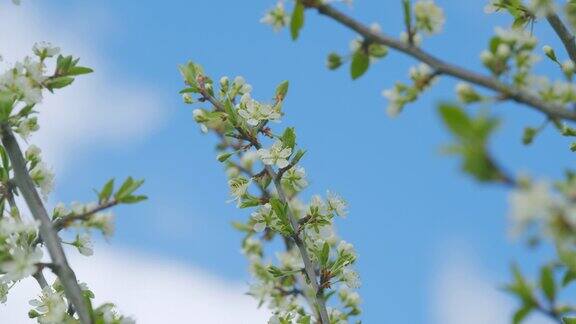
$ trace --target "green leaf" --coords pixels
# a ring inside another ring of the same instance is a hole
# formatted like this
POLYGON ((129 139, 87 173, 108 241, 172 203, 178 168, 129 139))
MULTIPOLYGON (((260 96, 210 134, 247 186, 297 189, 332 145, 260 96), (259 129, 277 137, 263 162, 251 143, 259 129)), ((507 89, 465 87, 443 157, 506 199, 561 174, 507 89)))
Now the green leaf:
POLYGON ((569 270, 576 273, 576 253, 567 247, 559 244, 555 247, 557 247, 557 253, 560 260, 569 270))
POLYGON ((101 190, 99 194, 99 198, 100 202, 104 202, 109 200, 113 192, 114 184, 114 179, 110 179, 104 186, 102 190, 101 190))
POLYGON ((120 201, 123 203, 128 204, 132 204, 140 202, 148 199, 148 197, 144 195, 132 195, 125 197, 120 201))
POLYGON ((460 138, 469 138, 472 136, 473 128, 472 122, 469 116, 459 106, 450 104, 442 104, 439 108, 440 114, 443 121, 452 134, 460 138))
POLYGON ((228 160, 233 154, 234 153, 224 153, 220 154, 217 156, 217 160, 220 162, 224 162, 228 160))
POLYGON ((385 57, 388 53, 388 49, 386 46, 378 44, 373 43, 368 46, 368 50, 369 56, 377 58, 381 58, 385 57))
POLYGON ((299 149, 294 156, 291 162, 292 165, 296 165, 301 159, 304 155, 305 155, 306 151, 299 149))
POLYGON ((301 0, 297 0, 292 14, 290 28, 291 32, 291 36, 293 40, 296 40, 299 36, 300 31, 304 24, 305 16, 305 8, 301 0))
POLYGON ((137 200, 140 201, 146 199, 145 196, 137 196, 134 198, 130 198, 132 193, 140 187, 144 182, 144 180, 135 180, 131 177, 128 177, 114 196, 117 201, 122 202, 137 202, 133 200, 137 200))
POLYGON ((295 147, 296 143, 296 136, 295 131, 293 127, 289 127, 287 128, 286 128, 281 138, 281 140, 284 146, 292 149, 295 147))
POLYGON ((359 49, 353 54, 350 70, 351 75, 352 79, 356 79, 363 75, 368 69, 369 67, 369 61, 370 63, 369 56, 362 50, 364 49, 359 49))
POLYGON ((330 53, 327 58, 327 65, 328 69, 333 70, 334 70, 340 67, 343 63, 342 57, 336 53, 330 53))
POLYGON ((0 92, 0 122, 3 122, 7 120, 10 116, 12 112, 14 105, 16 97, 11 93, 7 92, 0 92))
POLYGON ((69 72, 68 71, 73 64, 72 65, 73 57, 71 56, 67 56, 65 57, 61 55, 59 55, 57 59, 56 74, 59 75, 65 75, 69 72))
POLYGON ((322 267, 326 267, 327 264, 329 259, 330 249, 330 245, 326 242, 324 242, 320 256, 319 260, 322 267))
POLYGON ((412 17, 411 16, 411 5, 410 0, 402 0, 403 9, 404 15, 404 23, 406 28, 406 32, 408 33, 410 32, 408 29, 411 24, 412 17))
POLYGON ((540 285, 542 290, 549 301, 553 301, 556 296, 556 285, 554 279, 554 275, 551 266, 545 266, 541 268, 540 279, 540 285))
POLYGON ((272 209, 277 216, 281 218, 284 218, 286 214, 286 206, 282 201, 275 197, 274 197, 270 199, 270 202, 272 209))
POLYGON ((514 282, 506 288, 507 290, 516 295, 521 299, 525 305, 535 305, 534 299, 534 295, 530 286, 520 271, 517 265, 513 265, 512 270, 514 278, 514 282))
POLYGON ((576 129, 575 129, 564 124, 563 123, 560 130, 562 135, 564 136, 568 136, 572 137, 576 136, 576 129))
POLYGON ((232 226, 237 230, 241 231, 242 232, 247 232, 247 233, 252 231, 252 227, 247 224, 241 222, 235 221, 233 223, 232 221, 232 226))
POLYGON ((562 319, 563 323, 566 324, 576 324, 576 318, 572 317, 565 317, 563 318, 562 319))
POLYGON ((570 284, 570 283, 576 279, 576 272, 575 272, 568 270, 564 275, 562 281, 562 286, 565 287, 570 284))
POLYGON ((243 199, 242 200, 238 207, 242 209, 245 208, 258 206, 262 204, 262 200, 260 198, 251 196, 243 199))
POLYGON ((275 92, 275 99, 278 101, 283 101, 285 98, 287 94, 289 87, 289 81, 285 80, 278 85, 275 92))
POLYGON ((45 83, 45 85, 49 90, 58 89, 65 87, 69 85, 74 81, 74 77, 65 76, 61 76, 63 77, 58 77, 50 79, 48 79, 45 83))
POLYGON ((77 66, 73 66, 75 67, 71 67, 67 72, 66 75, 71 76, 81 75, 86 74, 93 73, 93 69, 87 67, 77 66))
POLYGON ((539 131, 535 128, 531 127, 526 127, 524 130, 522 141, 524 145, 528 145, 532 143, 534 139, 538 132, 539 131))
POLYGON ((533 309, 531 306, 523 306, 514 313, 512 321, 513 324, 520 324, 530 313, 533 309))
POLYGON ((273 266, 269 266, 267 270, 271 275, 277 278, 285 276, 282 270, 277 267, 273 266))
POLYGON ((186 88, 180 91, 179 90, 179 94, 192 93, 197 93, 199 92, 199 88, 196 86, 193 86, 186 88))
POLYGON ((224 109, 230 122, 233 126, 237 126, 238 116, 237 112, 232 103, 230 100, 226 99, 223 103, 224 109))

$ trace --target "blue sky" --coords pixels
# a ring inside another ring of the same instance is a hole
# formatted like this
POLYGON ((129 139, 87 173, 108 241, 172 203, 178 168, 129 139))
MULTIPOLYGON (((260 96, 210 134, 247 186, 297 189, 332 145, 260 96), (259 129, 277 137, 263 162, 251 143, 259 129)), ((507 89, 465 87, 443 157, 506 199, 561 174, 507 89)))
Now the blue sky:
MULTIPOLYGON (((330 51, 345 53, 354 34, 310 11, 300 40, 292 43, 286 30, 277 34, 257 21, 273 1, 103 1, 94 3, 66 1, 39 4, 33 3, 2 10, 35 12, 38 16, 58 23, 43 25, 45 35, 55 35, 53 41, 66 37, 90 42, 84 64, 105 62, 105 68, 86 78, 103 78, 114 82, 96 95, 106 107, 94 106, 92 113, 108 120, 130 108, 125 126, 143 128, 125 141, 121 132, 103 142, 101 134, 87 139, 82 147, 74 148, 60 168, 55 201, 91 200, 91 189, 104 183, 110 177, 134 176, 147 179, 143 190, 151 198, 144 204, 118 208, 117 234, 112 240, 112 246, 158 255, 203 269, 228 281, 248 282, 247 265, 239 251, 240 236, 229 224, 246 216, 226 202, 228 195, 223 168, 215 161, 214 138, 201 134, 192 119, 191 108, 183 104, 177 92, 183 87, 176 65, 191 59, 202 64, 212 77, 242 75, 253 85, 255 98, 269 98, 279 81, 290 80, 290 90, 282 126, 296 126, 299 144, 309 151, 303 161, 311 183, 308 194, 333 190, 344 196, 350 204, 350 217, 337 223, 340 235, 355 245, 360 256, 358 267, 362 278, 363 318, 366 323, 411 323, 440 323, 434 299, 438 294, 437 278, 452 257, 470 259, 491 282, 485 289, 495 289, 509 277, 508 266, 515 259, 533 271, 537 261, 547 258, 545 253, 529 253, 507 236, 506 189, 495 186, 480 186, 458 172, 458 160, 440 155, 439 148, 450 140, 436 113, 436 103, 453 98, 454 81, 446 77, 395 120, 385 115, 386 102, 379 93, 407 76, 407 69, 415 62, 395 52, 373 66, 359 81, 350 81, 346 67, 336 72, 328 71, 323 62, 330 51), (124 101, 116 99, 132 89, 134 100, 124 101), (153 114, 145 113, 153 101, 153 114), (123 81, 135 87, 118 87, 123 81)), ((493 143, 492 149, 510 171, 556 178, 575 160, 567 148, 568 143, 548 129, 530 148, 520 144, 523 126, 540 124, 542 116, 518 105, 505 104, 490 108, 505 120, 493 143)), ((422 47, 450 61, 480 71, 478 56, 487 43, 495 25, 507 25, 506 17, 483 14, 484 1, 436 1, 446 9, 445 33, 425 39, 422 47)), ((356 0, 353 10, 344 9, 365 23, 378 22, 386 33, 397 36, 403 28, 399 1, 356 0)), ((549 27, 542 23, 536 25, 537 35, 550 39, 549 27)), ((552 66, 541 62, 542 72, 552 66)))

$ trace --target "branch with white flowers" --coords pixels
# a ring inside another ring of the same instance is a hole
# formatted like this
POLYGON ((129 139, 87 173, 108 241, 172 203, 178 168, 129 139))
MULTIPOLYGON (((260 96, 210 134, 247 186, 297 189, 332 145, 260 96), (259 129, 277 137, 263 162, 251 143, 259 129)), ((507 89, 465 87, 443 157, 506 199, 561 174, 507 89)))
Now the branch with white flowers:
POLYGON ((45 90, 52 91, 71 85, 77 76, 93 72, 90 68, 78 65, 80 59, 69 56, 59 55, 60 49, 47 43, 38 43, 33 46, 33 56, 27 56, 23 61, 12 64, 0 74, 0 189, 0 303, 5 303, 11 290, 24 278, 34 277, 42 289, 39 297, 30 301, 32 307, 27 316, 41 323, 119 323, 128 324, 134 322, 129 318, 118 314, 113 304, 106 303, 97 307, 91 306, 94 296, 85 283, 79 282, 64 253, 63 243, 74 247, 82 254, 89 257, 93 252, 90 231, 98 230, 108 237, 113 233, 113 215, 105 210, 119 204, 129 204, 145 200, 145 196, 133 194, 144 181, 127 178, 118 190, 114 190, 114 180, 109 180, 98 194, 98 202, 89 204, 73 203, 71 212, 60 202, 50 215, 43 204, 54 187, 54 174, 42 159, 40 147, 28 144, 31 134, 39 129, 37 107, 41 103, 45 90), (75 241, 67 242, 60 237, 59 231, 73 226, 78 230, 75 241), (33 219, 22 213, 14 198, 15 194, 22 196, 33 219), (50 269, 56 276, 55 282, 49 282, 44 276, 44 269, 50 269), (24 140, 26 151, 21 150, 16 134, 24 140), (49 262, 42 261, 45 247, 50 257, 49 262), (47 65, 55 67, 49 75, 47 65), (48 60, 54 58, 55 64, 47 64, 48 60))
POLYGON ((2 143, 5 148, 14 171, 15 183, 27 204, 34 218, 40 222, 40 234, 51 257, 54 266, 54 270, 61 282, 67 295, 82 323, 88 324, 93 323, 74 272, 69 265, 57 233, 54 228, 42 201, 28 172, 24 158, 10 126, 3 123, 1 131, 2 143))
POLYGON ((231 193, 240 208, 257 208, 246 224, 236 223, 237 228, 247 234, 243 244, 243 251, 250 261, 250 269, 258 282, 252 285, 249 293, 274 310, 270 323, 285 323, 291 322, 328 324, 348 320, 352 317, 360 314, 359 295, 351 290, 359 286, 358 274, 351 268, 356 259, 352 245, 340 240, 333 234, 332 219, 335 215, 344 216, 346 204, 339 196, 329 193, 325 203, 320 196, 315 196, 307 207, 295 197, 307 184, 303 167, 298 165, 305 152, 301 149, 296 150, 296 136, 294 128, 286 128, 281 135, 276 135, 268 125, 269 121, 278 121, 282 115, 281 107, 288 89, 288 82, 279 84, 271 104, 257 101, 250 96, 251 88, 240 76, 230 83, 227 77, 221 77, 219 93, 215 91, 212 80, 205 74, 199 65, 190 62, 180 67, 187 87, 181 91, 186 103, 207 102, 214 108, 208 111, 201 109, 194 110, 194 117, 204 132, 212 131, 217 134, 221 141, 217 146, 219 153, 218 160, 226 166, 231 193), (279 234, 285 244, 286 251, 278 254, 279 265, 264 264, 262 243, 273 240, 279 234), (341 305, 341 310, 327 307, 327 299, 334 294, 329 290, 338 288, 341 305), (262 196, 255 196, 248 192, 253 183, 261 192, 262 196), (298 296, 304 297, 309 307, 300 306, 298 296), (254 171, 255 165, 262 165, 262 171, 254 171), (276 140, 268 149, 265 142, 276 140), (257 240, 256 235, 261 232, 263 236, 257 240), (193 98, 191 94, 197 94, 199 98, 193 98))
MULTIPOLYGON (((511 216, 513 235, 522 235, 532 248, 546 240, 556 248, 556 254, 547 262, 540 266, 538 278, 532 282, 526 279, 517 266, 512 267, 513 279, 504 288, 520 301, 512 317, 513 323, 521 323, 530 313, 541 313, 557 323, 576 323, 576 305, 559 302, 563 290, 576 281, 576 222, 574 215, 576 204, 576 171, 567 171, 564 179, 555 182, 553 188, 549 183, 520 176, 513 176, 503 170, 489 151, 491 136, 498 127, 501 119, 486 111, 470 112, 464 105, 480 104, 491 105, 506 100, 511 100, 544 113, 546 119, 538 126, 525 126, 522 143, 529 146, 548 125, 552 125, 562 136, 575 139, 576 130, 563 121, 576 121, 576 86, 573 79, 576 74, 576 40, 573 31, 576 27, 576 0, 566 1, 561 7, 555 0, 489 0, 485 8, 486 13, 503 12, 512 18, 510 27, 497 27, 480 57, 482 64, 490 74, 485 75, 445 61, 420 48, 422 36, 440 33, 446 20, 443 9, 432 0, 401 0, 404 17, 405 30, 397 39, 382 33, 378 24, 365 25, 333 7, 328 3, 345 2, 350 4, 352 0, 294 0, 290 16, 284 7, 285 1, 279 1, 261 20, 276 30, 289 26, 292 38, 297 39, 304 24, 306 9, 313 9, 360 35, 352 41, 350 55, 329 54, 327 62, 328 69, 338 69, 345 61, 349 61, 352 80, 362 76, 374 62, 386 56, 390 47, 422 62, 417 66, 411 68, 409 74, 412 84, 397 82, 392 89, 382 92, 389 101, 388 112, 393 118, 409 103, 413 102, 443 74, 462 80, 455 89, 460 103, 442 103, 438 107, 443 122, 455 140, 444 148, 445 153, 460 156, 462 171, 480 182, 506 184, 510 189, 511 216), (535 52, 538 41, 532 30, 536 21, 545 18, 560 40, 569 59, 561 60, 549 44, 541 47, 544 54, 562 74, 562 79, 551 80, 547 75, 535 73, 534 68, 540 57, 535 52), (484 95, 474 89, 474 85, 496 92, 492 95, 484 95), (561 8, 570 28, 560 18, 561 8)), ((576 141, 571 141, 570 149, 576 152, 576 141)))
MULTIPOLYGON (((287 215, 294 232, 291 238, 299 250, 304 264, 304 268, 308 282, 315 293, 315 301, 320 318, 320 324, 330 324, 329 319, 324 299, 322 290, 319 285, 318 279, 316 273, 316 267, 313 263, 308 255, 308 251, 301 238, 298 231, 299 226, 298 222, 294 216, 290 207, 287 207, 287 215)), ((266 165, 265 170, 272 179, 281 202, 288 206, 289 201, 280 183, 281 179, 270 165, 266 165)), ((206 100, 213 104, 216 110, 223 112, 225 111, 223 105, 206 90, 203 83, 200 83, 198 90, 202 97, 202 100, 206 100)), ((241 139, 247 141, 258 151, 263 148, 255 136, 249 134, 242 128, 236 125, 236 130, 240 133, 241 139)))
POLYGON ((573 121, 576 121, 576 111, 564 105, 546 102, 534 94, 513 87, 502 82, 495 78, 483 75, 456 65, 448 63, 412 44, 391 37, 376 31, 329 5, 316 0, 303 0, 302 2, 306 7, 315 9, 321 14, 326 16, 358 33, 368 41, 390 47, 408 55, 426 64, 438 73, 448 75, 464 81, 472 83, 494 91, 500 93, 503 99, 509 99, 526 105, 551 117, 573 121))

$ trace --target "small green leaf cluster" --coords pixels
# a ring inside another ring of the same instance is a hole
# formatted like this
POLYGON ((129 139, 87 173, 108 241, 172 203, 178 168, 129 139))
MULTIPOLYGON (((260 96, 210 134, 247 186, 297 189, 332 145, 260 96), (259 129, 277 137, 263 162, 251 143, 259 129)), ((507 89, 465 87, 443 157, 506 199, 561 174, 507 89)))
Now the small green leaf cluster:
POLYGON ((56 89, 61 89, 71 84, 76 76, 91 73, 92 69, 78 65, 79 59, 68 56, 59 55, 60 49, 47 43, 38 43, 33 46, 34 57, 27 56, 22 62, 17 62, 0 76, 0 123, 7 123, 26 140, 32 132, 39 129, 34 107, 42 101, 44 88, 52 92, 56 89), (46 71, 47 60, 57 56, 55 69, 50 75, 46 71))
POLYGON ((439 106, 439 113, 444 124, 453 136, 455 141, 454 143, 445 147, 444 151, 449 154, 458 155, 462 160, 461 170, 480 182, 508 181, 505 174, 493 160, 492 156, 488 150, 488 146, 490 137, 497 128, 499 122, 497 118, 489 116, 483 112, 473 116, 457 105, 445 103, 439 106))

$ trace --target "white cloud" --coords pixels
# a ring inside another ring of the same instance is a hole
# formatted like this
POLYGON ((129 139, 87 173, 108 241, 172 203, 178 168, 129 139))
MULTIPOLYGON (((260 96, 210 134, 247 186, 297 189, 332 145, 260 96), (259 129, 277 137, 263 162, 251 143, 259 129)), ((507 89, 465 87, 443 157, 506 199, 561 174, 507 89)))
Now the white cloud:
MULTIPOLYGON (((76 271, 79 280, 86 281, 96 295, 96 304, 110 301, 116 303, 123 314, 134 316, 138 324, 178 323, 229 324, 240 324, 265 323, 268 317, 265 309, 257 310, 257 302, 245 293, 247 289, 246 285, 223 280, 200 269, 157 257, 124 250, 114 250, 97 246, 95 256, 86 258, 73 251, 68 252, 71 264, 76 271)), ((0 323, 21 324, 33 323, 26 316, 29 309, 28 301, 37 295, 39 289, 35 281, 27 278, 10 293, 7 305, 0 305, 0 323)))
MULTIPOLYGON (((444 324, 506 324, 511 323, 511 316, 515 308, 514 300, 497 288, 501 283, 487 271, 475 257, 476 256, 471 249, 461 249, 462 244, 454 244, 441 253, 440 265, 433 279, 432 292, 430 300, 433 323, 444 324), (460 246, 458 249, 453 246, 460 246)), ((551 324, 552 322, 537 315, 528 318, 525 324, 551 324)))
POLYGON ((60 172, 64 165, 86 151, 86 147, 93 149, 99 147, 119 147, 140 140, 157 128, 165 117, 160 108, 161 99, 157 92, 145 84, 124 78, 113 72, 112 64, 102 57, 96 45, 103 31, 85 29, 86 23, 94 19, 87 13, 69 13, 53 12, 39 6, 25 3, 21 6, 5 5, 0 8, 0 53, 7 63, 12 63, 30 54, 33 43, 40 41, 49 41, 61 48, 64 54, 70 54, 80 57, 83 64, 94 68, 95 73, 78 77, 73 85, 53 94, 46 93, 44 102, 37 108, 41 113, 39 117, 41 129, 30 141, 43 148, 45 158, 60 172), (67 13, 76 18, 69 19, 67 13))

